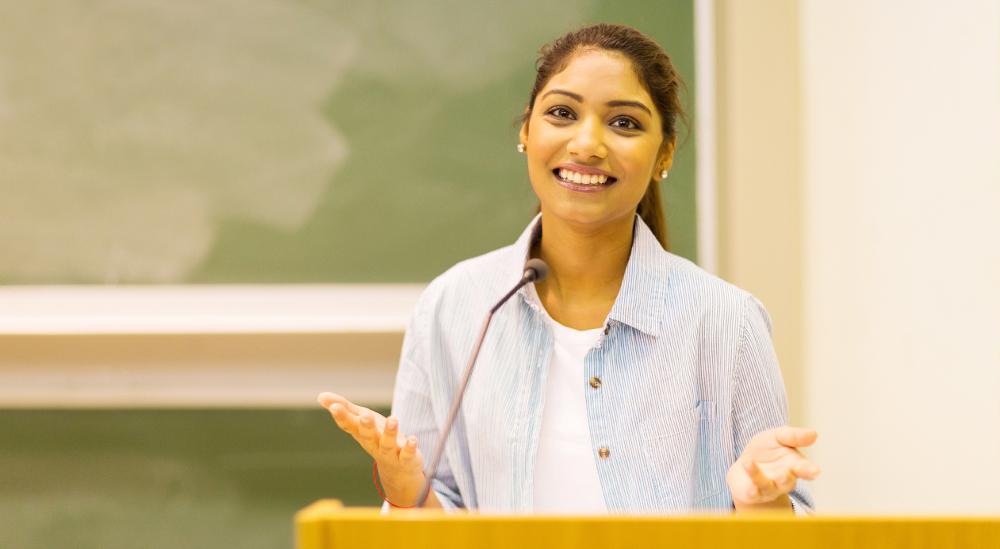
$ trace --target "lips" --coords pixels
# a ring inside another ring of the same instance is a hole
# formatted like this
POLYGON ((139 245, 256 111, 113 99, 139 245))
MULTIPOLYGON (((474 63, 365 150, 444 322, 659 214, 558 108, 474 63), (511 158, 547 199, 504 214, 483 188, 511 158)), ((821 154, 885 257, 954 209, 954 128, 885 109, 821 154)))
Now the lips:
POLYGON ((560 176, 560 170, 556 169, 552 171, 554 180, 561 186, 573 191, 587 193, 601 192, 611 187, 618 179, 609 176, 604 183, 578 183, 574 181, 565 179, 560 176))
POLYGON ((578 170, 571 168, 561 167, 552 170, 553 175, 562 182, 579 185, 610 185, 618 180, 605 172, 588 171, 578 170))

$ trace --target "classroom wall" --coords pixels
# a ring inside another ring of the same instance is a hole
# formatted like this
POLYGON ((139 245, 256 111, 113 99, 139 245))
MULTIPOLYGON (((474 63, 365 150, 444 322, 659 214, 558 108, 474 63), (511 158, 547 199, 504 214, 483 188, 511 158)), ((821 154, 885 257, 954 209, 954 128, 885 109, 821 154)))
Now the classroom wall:
MULTIPOLYGON (((822 438, 810 453, 824 468, 823 477, 813 485, 822 512, 999 512, 1000 436, 1000 247, 993 242, 1000 233, 1000 7, 994 1, 970 1, 948 6, 930 1, 867 3, 859 0, 831 3, 792 0, 716 1, 720 275, 761 297, 773 317, 775 342, 789 391, 792 422, 818 428, 822 438)), ((303 357, 302 369, 310 370, 331 351, 327 349, 303 357)), ((92 361, 113 372, 119 365, 99 357, 92 361)), ((211 348, 211 356, 232 356, 229 347, 211 348)), ((39 342, 21 338, 22 350, 39 342)))
POLYGON ((825 468, 824 479, 816 483, 816 493, 827 510, 930 513, 1000 513, 1000 345, 1000 89, 1000 2, 986 0, 949 3, 926 0, 902 3, 848 0, 840 2, 803 2, 801 14, 802 59, 804 278, 805 334, 805 419, 823 433, 814 455, 825 468))
POLYGON ((801 134, 799 110, 799 44, 798 0, 770 0, 759 2, 720 0, 716 3, 717 74, 718 221, 719 275, 754 294, 765 304, 772 318, 774 343, 788 392, 790 417, 793 423, 802 422, 803 387, 801 264, 801 134))
POLYGON ((775 343, 789 392, 792 422, 818 428, 821 438, 809 454, 825 469, 813 488, 823 513, 997 513, 1000 509, 1000 436, 1000 245, 1000 13, 1000 3, 986 0, 959 3, 771 0, 749 4, 731 0, 717 2, 720 269, 722 276, 758 295, 773 316, 775 343))

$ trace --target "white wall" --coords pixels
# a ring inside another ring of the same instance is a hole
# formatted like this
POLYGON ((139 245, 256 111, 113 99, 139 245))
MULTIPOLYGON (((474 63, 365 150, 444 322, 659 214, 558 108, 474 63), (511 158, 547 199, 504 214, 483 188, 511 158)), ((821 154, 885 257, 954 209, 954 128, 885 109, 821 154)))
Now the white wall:
POLYGON ((960 1, 804 1, 801 11, 802 68, 805 355, 805 419, 822 434, 812 455, 825 469, 814 488, 825 512, 1000 513, 1000 1, 960 1))

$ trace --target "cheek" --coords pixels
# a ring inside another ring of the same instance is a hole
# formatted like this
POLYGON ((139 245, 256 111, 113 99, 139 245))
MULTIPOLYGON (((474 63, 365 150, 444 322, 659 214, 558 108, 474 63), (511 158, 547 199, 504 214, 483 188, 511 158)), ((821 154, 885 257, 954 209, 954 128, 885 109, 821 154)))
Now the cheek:
POLYGON ((655 160, 656 149, 644 143, 639 143, 629 142, 624 144, 618 149, 620 153, 619 157, 624 171, 631 180, 640 179, 645 181, 651 178, 652 170, 655 160))
POLYGON ((535 161, 528 161, 528 175, 529 183, 536 197, 543 202, 546 194, 552 192, 545 179, 546 175, 545 165, 535 161))
POLYGON ((533 185, 541 185, 547 181, 550 175, 549 166, 559 159, 558 155, 560 151, 558 144, 553 143, 552 140, 534 139, 531 147, 527 153, 527 163, 528 173, 533 185))
POLYGON ((540 159, 529 159, 528 168, 528 175, 532 186, 537 193, 541 188, 545 182, 544 179, 548 175, 547 167, 544 161, 540 159))

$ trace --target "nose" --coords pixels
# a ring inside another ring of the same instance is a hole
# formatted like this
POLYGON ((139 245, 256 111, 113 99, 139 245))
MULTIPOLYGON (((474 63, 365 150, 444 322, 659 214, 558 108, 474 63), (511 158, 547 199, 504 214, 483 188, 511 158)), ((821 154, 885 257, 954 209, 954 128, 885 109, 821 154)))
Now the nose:
POLYGON ((584 160, 597 159, 604 159, 607 155, 607 148, 604 142, 604 136, 603 127, 599 120, 591 118, 577 125, 577 131, 567 145, 567 149, 571 156, 584 160))

